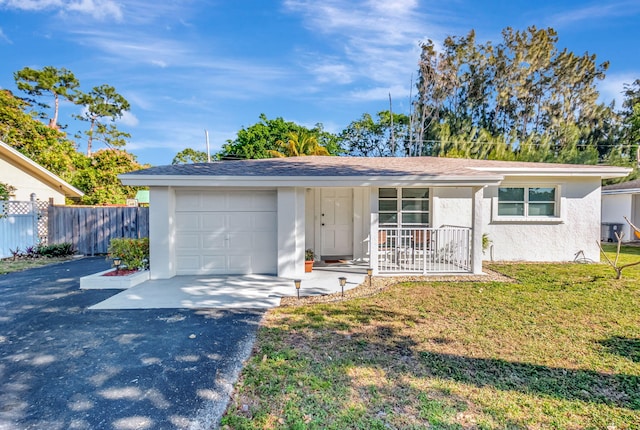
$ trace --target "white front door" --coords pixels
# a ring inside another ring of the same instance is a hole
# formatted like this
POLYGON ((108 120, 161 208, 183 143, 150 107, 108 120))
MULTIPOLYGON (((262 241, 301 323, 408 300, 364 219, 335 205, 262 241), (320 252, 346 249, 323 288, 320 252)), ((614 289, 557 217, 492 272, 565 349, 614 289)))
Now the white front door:
POLYGON ((321 247, 320 254, 323 256, 353 256, 353 192, 351 188, 322 188, 321 193, 321 247))

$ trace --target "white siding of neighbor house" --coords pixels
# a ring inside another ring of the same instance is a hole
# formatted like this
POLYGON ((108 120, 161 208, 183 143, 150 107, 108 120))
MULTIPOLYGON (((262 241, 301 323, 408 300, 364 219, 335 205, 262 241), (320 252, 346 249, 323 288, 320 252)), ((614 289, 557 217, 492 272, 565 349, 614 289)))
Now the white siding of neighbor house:
POLYGON ((23 201, 29 201, 31 193, 35 193, 38 200, 47 201, 53 197, 55 205, 65 205, 65 197, 64 193, 43 182, 4 160, 0 157, 0 181, 16 188, 14 200, 23 201))
POLYGON ((614 194, 612 195, 602 195, 602 223, 616 223, 624 225, 622 230, 624 234, 623 242, 629 241, 634 239, 630 227, 624 219, 624 215, 633 222, 633 194, 614 194))

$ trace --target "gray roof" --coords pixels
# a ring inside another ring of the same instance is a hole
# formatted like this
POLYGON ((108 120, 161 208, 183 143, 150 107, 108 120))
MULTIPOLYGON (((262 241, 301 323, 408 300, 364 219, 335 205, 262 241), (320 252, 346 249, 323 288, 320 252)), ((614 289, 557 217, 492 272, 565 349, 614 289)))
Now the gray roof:
POLYGON ((640 179, 636 179, 636 180, 624 182, 616 184, 614 184, 603 187, 603 191, 611 191, 618 190, 616 191, 629 190, 635 190, 640 189, 640 179))
POLYGON ((430 157, 348 157, 326 156, 304 156, 298 157, 224 161, 215 162, 158 166, 121 175, 124 179, 128 176, 209 176, 236 177, 339 177, 424 176, 446 176, 481 177, 491 172, 514 169, 533 170, 547 169, 560 171, 565 170, 591 172, 613 168, 604 166, 541 163, 430 157))

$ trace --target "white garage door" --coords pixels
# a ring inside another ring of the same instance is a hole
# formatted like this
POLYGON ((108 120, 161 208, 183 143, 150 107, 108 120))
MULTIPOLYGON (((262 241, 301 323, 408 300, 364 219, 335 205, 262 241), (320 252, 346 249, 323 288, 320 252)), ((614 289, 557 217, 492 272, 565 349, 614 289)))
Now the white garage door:
POLYGON ((215 191, 176 191, 176 271, 177 275, 196 274, 275 274, 277 270, 277 224, 276 213, 277 203, 275 191, 215 191))

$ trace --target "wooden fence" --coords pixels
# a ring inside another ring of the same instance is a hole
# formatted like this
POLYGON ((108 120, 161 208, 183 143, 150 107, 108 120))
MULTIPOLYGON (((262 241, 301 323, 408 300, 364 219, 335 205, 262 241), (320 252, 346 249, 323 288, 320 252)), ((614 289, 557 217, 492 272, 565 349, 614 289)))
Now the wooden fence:
POLYGON ((50 205, 48 219, 48 243, 52 244, 57 243, 70 242, 80 254, 88 255, 103 254, 107 253, 109 243, 112 238, 140 238, 149 236, 149 207, 114 207, 58 206, 50 205))

